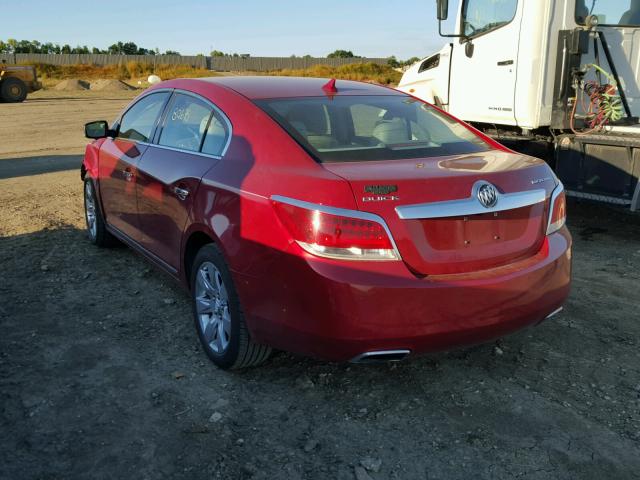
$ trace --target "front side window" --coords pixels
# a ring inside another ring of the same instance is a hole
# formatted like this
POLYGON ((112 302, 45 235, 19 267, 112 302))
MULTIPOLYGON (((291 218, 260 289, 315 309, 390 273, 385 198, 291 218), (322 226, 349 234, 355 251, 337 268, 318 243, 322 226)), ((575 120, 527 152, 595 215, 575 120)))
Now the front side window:
POLYGON ((577 24, 585 25, 586 18, 590 15, 594 15, 598 17, 599 25, 620 26, 640 26, 640 0, 577 0, 575 16, 577 24))
POLYGON ((128 110, 122 117, 118 131, 118 138, 128 139, 143 142, 149 142, 156 123, 169 94, 168 92, 158 92, 146 96, 141 99, 128 110))
POLYGON ((363 161, 405 159, 471 153, 489 150, 489 145, 459 122, 439 112, 434 108, 414 98, 402 95, 384 96, 360 96, 308 97, 258 100, 257 104, 273 118, 297 141, 321 162, 346 161, 363 161))
POLYGON ((464 35, 471 38, 501 27, 511 22, 515 16, 518 4, 518 0, 464 0, 462 11, 462 26, 464 35))
POLYGON ((163 128, 158 143, 160 145, 196 152, 200 150, 201 143, 209 122, 211 116, 212 108, 203 101, 189 95, 185 95, 177 93, 172 100, 166 114, 163 128))

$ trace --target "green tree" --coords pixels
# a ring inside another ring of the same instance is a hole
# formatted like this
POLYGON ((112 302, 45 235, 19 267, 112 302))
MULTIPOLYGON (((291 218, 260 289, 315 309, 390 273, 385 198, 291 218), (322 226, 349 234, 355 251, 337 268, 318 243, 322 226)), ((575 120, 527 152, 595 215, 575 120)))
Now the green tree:
POLYGON ((70 45, 66 44, 64 45, 63 45, 61 49, 61 53, 65 54, 69 54, 72 53, 72 49, 71 49, 70 45))
POLYGON ((214 50, 209 54, 213 57, 224 57, 226 54, 223 52, 218 50, 214 50))
POLYGON ((395 56, 392 56, 387 59, 387 65, 388 65, 393 68, 397 68, 401 66, 401 63, 397 60, 395 56))
POLYGON ((361 57, 354 55, 352 51, 341 50, 337 50, 327 55, 327 58, 361 58, 361 57))
POLYGON ((120 55, 124 53, 123 50, 123 44, 122 42, 118 42, 113 44, 108 47, 108 52, 109 54, 120 55))
POLYGON ((18 44, 17 40, 12 38, 8 38, 7 42, 9 49, 8 53, 16 53, 16 48, 18 44))
POLYGON ((138 53, 138 46, 133 42, 127 42, 123 44, 122 48, 122 52, 126 55, 134 55, 138 53))
POLYGON ((408 66, 412 65, 420 60, 420 58, 418 57, 411 57, 411 58, 403 62, 402 63, 403 66, 408 66))

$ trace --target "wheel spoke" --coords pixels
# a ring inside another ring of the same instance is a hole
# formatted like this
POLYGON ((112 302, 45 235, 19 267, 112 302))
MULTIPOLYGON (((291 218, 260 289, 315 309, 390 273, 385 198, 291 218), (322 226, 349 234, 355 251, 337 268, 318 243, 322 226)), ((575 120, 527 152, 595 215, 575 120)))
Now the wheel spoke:
POLYGON ((217 288, 220 291, 223 287, 224 289, 224 284, 220 272, 216 270, 214 274, 215 283, 217 288))
POLYGON ((221 348, 221 351, 225 349, 228 343, 227 337, 225 334, 224 326, 224 322, 219 320, 218 325, 218 336, 217 334, 218 343, 221 348))
POLYGON ((212 317, 207 323, 203 331, 203 335, 207 343, 211 343, 214 339, 214 337, 217 331, 217 326, 218 322, 215 317, 212 317))
POLYGON ((222 281, 222 279, 220 276, 219 294, 219 298, 224 302, 228 301, 228 293, 226 287, 222 281))
POLYGON ((207 273, 205 269, 206 267, 205 268, 201 268, 199 271, 199 277, 205 290, 206 290, 211 293, 212 293, 216 292, 213 286, 207 277, 207 273))
POLYGON ((223 329, 225 333, 227 338, 230 338, 231 334, 231 319, 229 310, 228 306, 224 306, 224 312, 221 319, 221 322, 223 326, 223 329))
POLYGON ((213 302, 209 299, 203 296, 199 296, 201 297, 196 297, 196 307, 198 314, 213 314, 214 312, 213 302))

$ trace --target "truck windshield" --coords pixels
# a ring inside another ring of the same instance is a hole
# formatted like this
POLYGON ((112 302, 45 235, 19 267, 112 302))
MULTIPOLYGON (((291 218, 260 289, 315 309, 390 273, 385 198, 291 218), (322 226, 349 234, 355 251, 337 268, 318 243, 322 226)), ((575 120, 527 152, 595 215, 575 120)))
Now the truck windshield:
POLYGON ((489 150, 488 144, 461 123, 439 112, 434 108, 412 97, 400 95, 384 96, 363 96, 307 97, 258 100, 257 104, 283 127, 290 135, 320 162, 334 162, 406 159, 472 153, 489 150))
POLYGON ((597 15, 600 25, 611 26, 640 26, 640 0, 577 0, 575 17, 578 24, 585 25, 586 18, 590 15, 597 15))

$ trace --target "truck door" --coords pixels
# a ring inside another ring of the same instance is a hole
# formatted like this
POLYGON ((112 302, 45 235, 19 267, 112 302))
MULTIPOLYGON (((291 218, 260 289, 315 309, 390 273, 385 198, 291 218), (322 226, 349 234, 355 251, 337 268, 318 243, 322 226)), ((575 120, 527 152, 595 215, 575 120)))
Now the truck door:
POLYGON ((456 41, 451 61, 450 112, 463 120, 508 125, 516 125, 515 98, 515 90, 522 8, 522 0, 462 0, 461 12, 459 20, 461 32, 467 37, 456 41))

